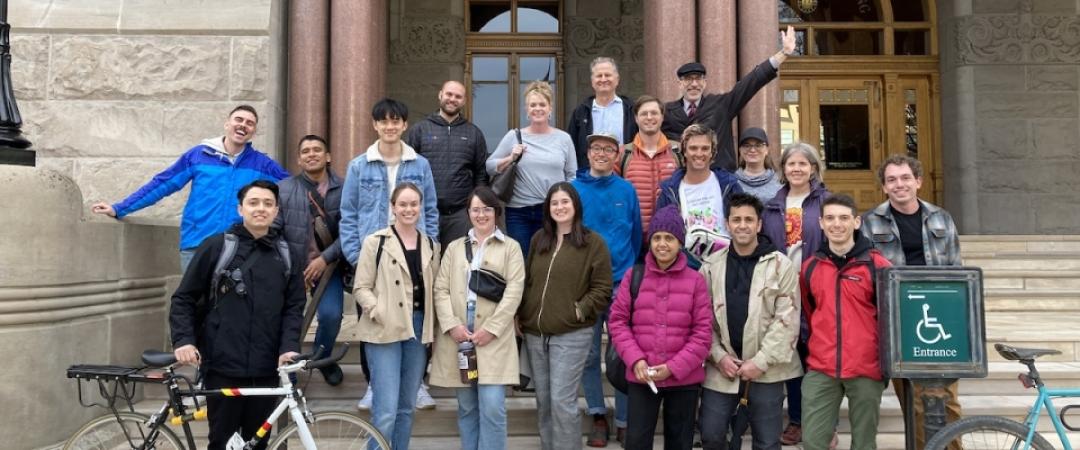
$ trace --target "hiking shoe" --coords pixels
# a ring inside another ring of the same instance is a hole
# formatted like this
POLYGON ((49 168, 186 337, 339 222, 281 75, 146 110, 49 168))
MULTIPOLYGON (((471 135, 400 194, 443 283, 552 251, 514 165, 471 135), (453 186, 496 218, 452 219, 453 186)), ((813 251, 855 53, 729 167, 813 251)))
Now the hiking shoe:
POLYGON ((341 384, 343 380, 343 372, 341 368, 338 364, 332 364, 332 365, 319 369, 328 385, 333 386, 337 386, 341 384))
POLYGON ((802 433, 800 424, 789 423, 782 433, 780 440, 781 444, 786 445, 795 445, 801 442, 802 433))
POLYGON ((372 389, 369 384, 364 395, 359 401, 356 407, 361 410, 370 410, 372 405, 373 397, 373 393, 372 389))
POLYGON ((606 447, 608 443, 609 433, 608 424, 604 416, 595 416, 592 429, 588 436, 586 446, 599 448, 606 447))
POLYGON ((432 410, 436 408, 436 403, 429 393, 426 385, 421 384, 417 394, 415 408, 419 410, 432 410))

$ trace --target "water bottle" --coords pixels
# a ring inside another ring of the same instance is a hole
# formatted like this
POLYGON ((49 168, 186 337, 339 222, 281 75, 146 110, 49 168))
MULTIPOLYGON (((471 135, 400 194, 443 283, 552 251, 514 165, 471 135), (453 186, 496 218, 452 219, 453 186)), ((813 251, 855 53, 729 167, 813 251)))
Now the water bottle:
POLYGON ((458 363, 461 382, 464 384, 471 385, 475 384, 478 378, 477 359, 475 345, 471 342, 467 341, 458 344, 458 363))

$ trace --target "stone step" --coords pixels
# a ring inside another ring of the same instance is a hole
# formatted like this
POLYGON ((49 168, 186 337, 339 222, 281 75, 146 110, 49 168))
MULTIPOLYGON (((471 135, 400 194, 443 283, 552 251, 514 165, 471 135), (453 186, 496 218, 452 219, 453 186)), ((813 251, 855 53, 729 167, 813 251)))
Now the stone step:
POLYGON ((1005 291, 1010 290, 1033 290, 1037 291, 1065 289, 1070 290, 1080 289, 1080 271, 1057 270, 984 270, 984 289, 1005 291))
MULTIPOLYGON (((457 437, 456 410, 456 401, 450 398, 438 398, 436 410, 416 411, 413 437, 420 442, 430 442, 423 439, 442 439, 443 444, 457 444, 451 440, 457 437)), ((992 395, 970 395, 962 394, 961 399, 965 415, 995 415, 1022 421, 1035 397, 1031 395, 1014 396, 992 395)), ((515 440, 529 446, 529 439, 535 439, 537 418, 534 399, 526 398, 507 398, 508 434, 522 440, 515 440)), ((903 448, 903 418, 897 400, 890 389, 886 389, 882 401, 879 429, 879 448, 903 448)), ((313 411, 356 411, 353 400, 309 399, 309 404, 313 411)), ((846 402, 841 405, 839 429, 842 446, 850 441, 846 402)), ((1044 415, 1036 428, 1053 442, 1055 438, 1051 422, 1044 415)), ((136 404, 136 410, 145 413, 154 412, 160 405, 160 400, 147 400, 136 404)), ((200 438, 206 435, 206 423, 201 421, 191 424, 195 436, 200 438)), ((1065 405, 1080 403, 1080 400, 1072 402, 1067 401, 1054 404, 1059 409, 1065 405)), ((583 421, 583 434, 588 433, 590 424, 586 417, 583 421)), ((368 412, 360 411, 358 416, 368 419, 368 412)), ((578 405, 584 412, 584 400, 578 405)), ((606 400, 610 405, 613 401, 610 397, 606 400)), ((512 448, 534 448, 514 446, 512 448)), ((1069 439, 1078 438, 1074 434, 1069 439)))
POLYGON ((1074 289, 1046 289, 1042 290, 1024 289, 984 289, 984 311, 989 312, 1073 312, 1080 316, 1080 288, 1074 289))
POLYGON ((961 235, 960 239, 962 255, 966 258, 968 254, 1006 252, 1021 253, 1028 252, 1071 252, 1075 255, 1080 253, 1080 236, 1073 235, 961 235))
POLYGON ((1021 253, 1000 252, 996 253, 984 253, 964 254, 963 261, 965 266, 979 267, 986 271, 1011 270, 1036 271, 1042 270, 1047 272, 1060 271, 1075 271, 1080 270, 1080 258, 1076 252, 1037 252, 1021 253))

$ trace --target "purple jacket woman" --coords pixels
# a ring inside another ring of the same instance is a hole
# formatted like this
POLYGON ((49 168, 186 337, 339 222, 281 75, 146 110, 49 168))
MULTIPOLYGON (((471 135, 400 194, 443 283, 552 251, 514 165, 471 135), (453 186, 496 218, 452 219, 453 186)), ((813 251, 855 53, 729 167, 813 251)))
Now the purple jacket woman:
MULTIPOLYGON (((680 386, 702 383, 705 375, 703 362, 707 356, 711 342, 711 304, 706 282, 699 273, 687 267, 687 258, 683 253, 665 272, 658 267, 652 254, 645 257, 645 271, 634 307, 632 330, 629 324, 630 302, 629 281, 621 284, 612 307, 608 326, 617 352, 627 365, 626 376, 631 383, 638 383, 633 371, 634 362, 644 359, 651 366, 667 363, 673 377, 656 383, 657 387, 680 386)), ((624 280, 631 280, 632 267, 624 276, 624 280)))
MULTIPOLYGON (((811 191, 803 202, 802 233, 802 261, 806 260, 813 256, 823 241, 823 236, 819 223, 821 203, 829 194, 823 183, 814 179, 811 183, 811 191)), ((788 193, 790 188, 788 185, 784 185, 777 193, 775 197, 766 203, 762 216, 762 231, 781 252, 787 253, 786 224, 785 212, 788 193)))

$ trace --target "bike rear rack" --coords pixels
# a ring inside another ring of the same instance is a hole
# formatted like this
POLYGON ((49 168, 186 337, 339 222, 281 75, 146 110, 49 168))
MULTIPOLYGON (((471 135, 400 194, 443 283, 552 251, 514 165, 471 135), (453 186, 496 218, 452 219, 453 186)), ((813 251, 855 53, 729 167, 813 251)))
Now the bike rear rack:
POLYGON ((87 408, 96 406, 115 411, 117 400, 122 400, 127 404, 127 408, 130 412, 134 412, 134 401, 136 394, 135 383, 154 383, 161 382, 164 378, 155 372, 145 373, 141 367, 136 367, 109 365, 88 365, 82 364, 70 366, 67 370, 67 377, 76 379, 80 405, 87 408), (84 393, 83 381, 90 383, 96 382, 99 395, 104 403, 94 400, 91 393, 84 393))

